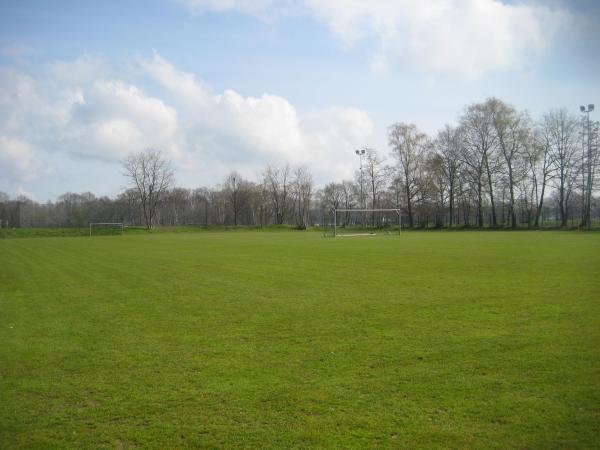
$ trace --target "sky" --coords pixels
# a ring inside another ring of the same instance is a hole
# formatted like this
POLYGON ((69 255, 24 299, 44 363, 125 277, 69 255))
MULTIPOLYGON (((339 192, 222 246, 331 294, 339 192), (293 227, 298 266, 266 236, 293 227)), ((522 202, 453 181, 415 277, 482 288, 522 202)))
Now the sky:
POLYGON ((190 188, 218 185, 232 169, 256 181, 269 163, 309 167, 318 184, 350 178, 359 165, 354 149, 366 146, 376 149, 382 157, 388 157, 387 130, 395 122, 413 123, 432 136, 446 124, 456 124, 466 105, 494 96, 530 113, 534 121, 551 109, 565 107, 576 115, 581 104, 600 103, 600 2, 593 0, 552 1, 462 0, 228 0, 66 1, 0 0, 0 190, 12 197, 23 195, 38 201, 49 201, 66 192, 88 192, 115 197, 126 185, 120 162, 129 154, 155 148, 173 162, 178 186, 190 188))

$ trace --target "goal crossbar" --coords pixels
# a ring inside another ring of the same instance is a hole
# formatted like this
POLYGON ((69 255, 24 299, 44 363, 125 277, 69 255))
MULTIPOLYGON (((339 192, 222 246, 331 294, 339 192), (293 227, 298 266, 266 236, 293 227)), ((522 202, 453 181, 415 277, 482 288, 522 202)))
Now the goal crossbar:
POLYGON ((378 208, 380 209, 372 208, 359 209, 349 208, 332 208, 334 219, 333 237, 344 237, 367 236, 375 236, 377 233, 372 232, 364 233, 338 234, 337 229, 337 212, 353 212, 357 213, 380 212, 396 212, 398 217, 398 234, 401 234, 401 209, 397 208, 378 208))

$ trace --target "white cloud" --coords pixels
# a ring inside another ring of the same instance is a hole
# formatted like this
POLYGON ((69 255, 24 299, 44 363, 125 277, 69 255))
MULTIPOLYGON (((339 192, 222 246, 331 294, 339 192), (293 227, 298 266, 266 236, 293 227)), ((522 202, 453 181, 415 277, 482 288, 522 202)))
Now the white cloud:
POLYGON ((370 65, 377 71, 382 71, 395 64, 408 64, 426 71, 457 73, 470 78, 475 78, 492 71, 520 68, 540 56, 551 43, 560 29, 566 29, 571 19, 567 10, 538 3, 509 3, 498 0, 306 0, 287 1, 265 0, 255 2, 239 0, 184 0, 193 11, 236 11, 257 16, 278 17, 285 11, 301 10, 327 25, 333 35, 348 49, 362 40, 375 41, 370 65))
POLYGON ((11 131, 20 128, 23 124, 24 118, 36 113, 40 106, 34 79, 30 76, 10 68, 0 68, 0 128, 4 131, 11 131))
POLYGON ((68 123, 73 105, 82 101, 81 90, 64 83, 57 83, 53 77, 46 77, 46 72, 37 76, 10 68, 0 68, 0 132, 6 134, 26 132, 30 140, 40 139, 45 140, 51 130, 68 123))
MULTIPOLYGON (((267 163, 305 164, 314 169, 316 178, 321 180, 351 176, 354 164, 345 157, 352 149, 368 143, 373 131, 373 125, 366 112, 351 108, 332 108, 303 115, 285 98, 275 95, 245 96, 231 89, 216 93, 194 74, 182 71, 156 53, 149 58, 139 59, 132 73, 116 75, 101 61, 86 56, 70 62, 58 62, 48 65, 46 71, 34 74, 12 69, 0 69, 0 163, 2 174, 10 179, 12 187, 41 175, 57 177, 66 159, 81 162, 81 168, 92 161, 113 163, 117 180, 119 176, 118 161, 130 152, 136 152, 151 147, 164 151, 176 164, 183 184, 191 187, 219 182, 230 170, 238 170, 250 177, 258 177, 267 163), (142 79, 150 77, 159 88, 151 95, 135 81, 135 76, 142 79), (94 79, 93 70, 100 67, 99 76, 94 79), (123 81, 123 75, 131 81, 123 81)), ((72 190, 84 189, 75 186, 64 188, 72 190)))
POLYGON ((94 83, 84 94, 82 101, 73 111, 73 119, 66 128, 67 142, 71 151, 89 156, 98 156, 110 159, 119 159, 131 152, 135 152, 150 147, 160 148, 172 157, 176 157, 179 151, 177 144, 178 124, 176 111, 161 100, 148 95, 136 86, 116 80, 101 80, 94 83), (82 143, 86 143, 84 147, 80 147, 82 143))
POLYGON ((33 148, 28 142, 13 138, 0 136, 0 177, 5 177, 11 181, 26 181, 31 179, 36 175, 37 167, 35 160, 33 148))
POLYGON ((197 79, 193 74, 177 70, 168 61, 161 57, 158 53, 154 52, 153 58, 149 59, 139 59, 140 66, 151 76, 165 87, 175 98, 179 102, 188 105, 206 104, 209 100, 210 90, 202 81, 197 79))
POLYGON ((49 64, 49 69, 50 75, 60 82, 78 86, 89 84, 100 78, 107 77, 110 71, 109 68, 103 59, 85 54, 72 61, 55 61, 49 64))
POLYGON ((184 100, 186 114, 183 120, 185 124, 185 137, 189 149, 204 161, 207 157, 218 165, 222 163, 246 173, 259 171, 267 163, 310 164, 320 176, 351 176, 353 164, 347 164, 344 155, 358 146, 366 144, 373 132, 373 125, 366 112, 351 108, 335 108, 316 112, 305 117, 300 116, 294 106, 285 98, 267 93, 257 97, 245 97, 233 90, 227 90, 221 94, 212 94, 208 88, 191 74, 178 70, 158 55, 150 59, 141 61, 141 65, 171 94, 184 100), (202 100, 191 104, 185 100, 196 97, 202 100), (179 84, 177 80, 186 80, 179 84), (340 170, 332 170, 335 166, 340 170), (182 95, 188 92, 192 95, 182 95))
POLYGON ((8 68, 0 69, 0 137, 19 139, 45 151, 67 152, 77 156, 116 160, 131 152, 154 146, 161 148, 173 157, 178 155, 177 139, 178 127, 176 111, 161 100, 150 96, 134 85, 110 78, 108 69, 103 61, 85 56, 70 62, 61 61, 50 64, 45 72, 34 75, 8 68))

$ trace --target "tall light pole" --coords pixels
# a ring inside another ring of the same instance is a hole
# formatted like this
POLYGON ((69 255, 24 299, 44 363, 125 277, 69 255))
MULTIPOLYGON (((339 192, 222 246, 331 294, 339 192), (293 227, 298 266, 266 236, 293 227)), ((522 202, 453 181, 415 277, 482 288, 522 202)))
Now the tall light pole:
POLYGON ((356 153, 360 159, 360 207, 364 209, 364 205, 365 201, 363 194, 362 185, 362 158, 366 152, 367 151, 363 148, 359 149, 361 150, 354 150, 354 153, 356 153))
POLYGON ((592 152, 591 141, 590 114, 594 109, 594 104, 588 104, 587 109, 584 105, 580 106, 580 112, 587 114, 587 142, 588 146, 587 165, 587 181, 585 211, 584 215, 585 225, 587 229, 591 229, 591 205, 592 171, 592 152))
MULTIPOLYGON (((366 152, 366 148, 361 148, 363 149, 359 149, 355 150, 355 154, 359 156, 360 166, 360 208, 364 210, 364 205, 363 184, 363 176, 362 163, 362 159, 366 152)), ((362 225, 363 227, 364 225, 364 212, 363 214, 363 218, 361 219, 362 225)))

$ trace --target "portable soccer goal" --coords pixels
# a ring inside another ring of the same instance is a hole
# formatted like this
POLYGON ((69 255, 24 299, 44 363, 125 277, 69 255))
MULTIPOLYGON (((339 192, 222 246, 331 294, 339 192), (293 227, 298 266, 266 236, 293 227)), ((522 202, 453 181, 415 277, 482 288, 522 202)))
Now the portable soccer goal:
POLYGON ((114 234, 122 235, 124 230, 124 223, 110 223, 103 222, 99 223, 89 223, 89 236, 96 235, 116 235, 114 234))
POLYGON ((395 234, 400 235, 402 225, 401 210, 396 208, 372 209, 334 209, 332 211, 332 222, 329 234, 326 226, 324 235, 334 237, 348 237, 369 236, 386 235, 395 234))

